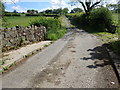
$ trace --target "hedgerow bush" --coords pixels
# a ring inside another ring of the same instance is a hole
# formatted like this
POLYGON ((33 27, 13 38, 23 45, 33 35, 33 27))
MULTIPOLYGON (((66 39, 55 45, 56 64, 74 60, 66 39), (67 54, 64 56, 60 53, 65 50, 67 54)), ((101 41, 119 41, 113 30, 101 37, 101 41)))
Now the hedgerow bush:
POLYGON ((115 31, 113 31, 114 27, 113 22, 112 12, 110 11, 106 8, 102 7, 103 8, 94 9, 91 13, 90 15, 91 23, 90 22, 91 27, 95 27, 93 28, 99 31, 105 31, 113 33, 115 33, 115 31))
POLYGON ((115 33, 116 28, 113 24, 112 12, 110 11, 106 8, 102 7, 102 8, 93 9, 89 15, 86 15, 85 13, 78 15, 77 15, 71 18, 73 19, 71 20, 73 24, 77 25, 79 27, 88 31, 92 31, 101 32, 105 31, 113 33, 115 33))
POLYGON ((5 13, 5 16, 21 16, 20 13, 5 13))
POLYGON ((12 13, 5 13, 5 16, 12 16, 12 13))
POLYGON ((45 26, 47 30, 47 34, 46 39, 55 40, 59 39, 60 38, 64 35, 66 31, 65 27, 62 27, 61 25, 61 21, 59 19, 55 18, 52 18, 48 17, 50 18, 46 17, 43 17, 39 18, 40 19, 34 21, 29 24, 31 25, 40 26, 41 25, 45 26))
POLYGON ((40 16, 40 14, 24 14, 27 16, 40 16))
POLYGON ((110 49, 115 53, 119 55, 120 55, 120 47, 119 49, 120 45, 120 40, 112 42, 109 44, 109 49, 110 49))
POLYGON ((78 17, 84 13, 82 12, 80 13, 74 13, 66 14, 66 17, 70 19, 71 20, 76 17, 78 17))
POLYGON ((12 16, 20 16, 20 13, 13 13, 12 16))
POLYGON ((61 24, 59 20, 58 19, 50 18, 43 17, 39 18, 39 19, 34 21, 29 24, 31 25, 40 26, 41 25, 45 26, 47 29, 47 31, 52 30, 50 29, 55 30, 56 30, 56 29, 61 27, 61 24))

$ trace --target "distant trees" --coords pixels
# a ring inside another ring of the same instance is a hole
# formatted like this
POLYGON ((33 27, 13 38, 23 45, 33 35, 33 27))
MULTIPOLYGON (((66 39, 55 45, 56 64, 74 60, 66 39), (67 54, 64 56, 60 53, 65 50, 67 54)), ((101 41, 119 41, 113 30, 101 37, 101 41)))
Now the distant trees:
POLYGON ((48 10, 45 11, 46 14, 50 14, 54 11, 48 9, 48 10))
POLYGON ((60 7, 59 9, 55 9, 53 10, 53 14, 61 14, 62 13, 62 9, 60 7))
POLYGON ((14 13, 18 13, 15 9, 13 12, 14 13))
POLYGON ((57 8, 59 9, 55 9, 51 10, 53 9, 48 9, 44 11, 43 11, 39 13, 46 14, 60 14, 58 15, 63 14, 67 14, 69 10, 67 9, 69 8, 63 8, 65 9, 57 8))
POLYGON ((80 8, 73 8, 75 9, 71 10, 71 13, 74 13, 80 12, 84 11, 80 8))
POLYGON ((120 13, 120 3, 119 2, 116 4, 107 4, 106 7, 112 11, 114 11, 116 13, 120 13))
POLYGON ((118 7, 117 12, 120 13, 120 0, 118 3, 118 7))
POLYGON ((27 10, 27 12, 26 16, 39 16, 38 13, 38 11, 36 10, 31 9, 33 10, 27 10))
POLYGON ((37 14, 38 12, 39 11, 35 10, 31 9, 33 10, 27 10, 27 13, 30 14, 37 14))
POLYGON ((62 11, 62 14, 67 14, 69 10, 68 8, 64 8, 62 11))
POLYGON ((118 6, 117 4, 107 4, 106 7, 110 9, 116 10, 118 6))

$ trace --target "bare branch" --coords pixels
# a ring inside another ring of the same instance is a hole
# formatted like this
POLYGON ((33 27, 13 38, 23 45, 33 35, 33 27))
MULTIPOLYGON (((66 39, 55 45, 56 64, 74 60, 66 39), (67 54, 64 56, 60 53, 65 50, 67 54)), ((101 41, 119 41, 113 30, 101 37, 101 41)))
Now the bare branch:
POLYGON ((95 2, 90 8, 90 9, 94 9, 92 8, 94 7, 101 2, 99 1, 100 2, 95 2))
POLYGON ((85 11, 86 13, 87 11, 87 10, 83 2, 80 1, 82 0, 78 0, 79 3, 81 3, 85 11))

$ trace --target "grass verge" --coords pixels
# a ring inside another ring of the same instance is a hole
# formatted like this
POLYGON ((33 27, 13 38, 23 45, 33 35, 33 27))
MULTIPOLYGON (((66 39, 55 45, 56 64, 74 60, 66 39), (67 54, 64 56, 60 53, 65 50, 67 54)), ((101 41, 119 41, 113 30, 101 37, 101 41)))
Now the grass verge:
POLYGON ((113 34, 106 32, 99 32, 95 33, 91 33, 95 35, 100 39, 101 39, 103 44, 108 44, 108 48, 112 51, 118 55, 120 55, 120 40, 118 40, 118 34, 116 33, 117 34, 113 34))
POLYGON ((40 18, 42 17, 40 16, 27 16, 29 17, 25 16, 8 16, 4 17, 5 20, 6 21, 2 23, 4 23, 3 26, 4 27, 12 28, 13 27, 17 25, 22 26, 29 26, 31 21, 34 21, 39 19, 40 18))

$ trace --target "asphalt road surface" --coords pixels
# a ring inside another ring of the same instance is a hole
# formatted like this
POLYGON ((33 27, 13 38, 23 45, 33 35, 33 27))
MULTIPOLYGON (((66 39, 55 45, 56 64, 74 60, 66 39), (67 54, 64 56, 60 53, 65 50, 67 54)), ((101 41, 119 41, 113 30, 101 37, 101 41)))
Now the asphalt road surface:
POLYGON ((101 41, 99 40, 94 36, 82 30, 80 30, 76 28, 71 29, 69 26, 68 22, 66 20, 67 27, 69 28, 68 31, 69 31, 65 36, 48 47, 42 51, 30 58, 23 64, 18 67, 14 70, 7 74, 2 76, 2 87, 5 88, 118 88, 119 84, 117 78, 110 61, 110 58, 106 50, 105 51, 105 46, 101 44, 101 41))

